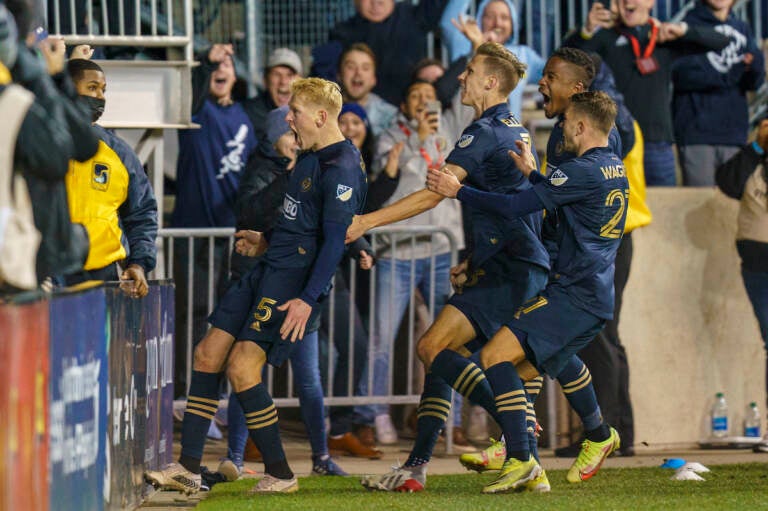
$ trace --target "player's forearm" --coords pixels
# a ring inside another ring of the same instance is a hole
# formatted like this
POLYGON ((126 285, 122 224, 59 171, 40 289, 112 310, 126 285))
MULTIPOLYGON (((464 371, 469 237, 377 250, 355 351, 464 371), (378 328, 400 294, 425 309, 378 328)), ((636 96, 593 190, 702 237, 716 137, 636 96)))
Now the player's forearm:
POLYGON ((386 207, 370 213, 363 215, 360 219, 366 229, 366 231, 375 227, 391 224, 417 215, 433 208, 444 198, 438 194, 425 189, 411 194, 386 207))
POLYGON ((544 209, 544 205, 533 189, 529 189, 519 194, 511 195, 481 191, 467 186, 462 186, 457 195, 457 199, 471 207, 509 219, 514 219, 544 209))
POLYGON ((344 243, 346 231, 346 226, 340 223, 332 222, 325 222, 323 226, 323 241, 313 266, 309 281, 301 294, 300 298, 314 308, 319 298, 327 287, 337 268, 346 249, 344 243))

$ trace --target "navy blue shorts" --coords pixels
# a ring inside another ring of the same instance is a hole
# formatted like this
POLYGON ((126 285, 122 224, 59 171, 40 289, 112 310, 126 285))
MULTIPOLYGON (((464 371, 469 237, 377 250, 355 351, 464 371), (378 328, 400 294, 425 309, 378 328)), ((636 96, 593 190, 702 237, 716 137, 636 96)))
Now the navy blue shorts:
POLYGON ((516 311, 525 301, 541 292, 547 283, 548 272, 540 266, 520 261, 508 260, 500 264, 493 259, 478 269, 470 276, 461 293, 452 295, 448 303, 458 309, 473 325, 478 338, 465 346, 472 352, 476 351, 488 340, 507 322, 511 319, 516 311))
POLYGON ((576 307, 568 296, 563 291, 561 287, 550 287, 521 306, 507 325, 517 337, 526 353, 526 357, 542 374, 546 374, 554 378, 560 373, 571 356, 577 353, 591 341, 603 328, 605 320, 576 307))
MULTIPOLYGON (((278 306, 293 298, 298 297, 306 284, 309 272, 308 268, 286 269, 276 269, 260 261, 255 267, 230 287, 208 319, 211 325, 227 332, 238 341, 253 341, 265 351, 268 363, 276 367, 281 366, 290 355, 295 343, 281 339, 279 331, 285 317, 285 312, 277 310, 278 306)), ((308 327, 315 322, 317 313, 313 312, 313 316, 308 322, 308 327)))

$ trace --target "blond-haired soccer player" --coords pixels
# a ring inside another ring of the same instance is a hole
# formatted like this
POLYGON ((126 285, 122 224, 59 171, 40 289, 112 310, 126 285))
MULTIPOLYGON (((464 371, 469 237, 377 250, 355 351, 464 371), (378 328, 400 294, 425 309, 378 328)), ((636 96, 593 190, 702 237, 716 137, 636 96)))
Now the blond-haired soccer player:
POLYGON ((344 250, 345 233, 354 215, 362 211, 367 188, 366 176, 359 151, 339 132, 338 121, 342 100, 338 85, 318 77, 296 80, 292 85, 292 97, 286 118, 302 150, 290 178, 281 216, 272 232, 243 231, 238 234, 237 251, 250 256, 264 254, 257 266, 230 288, 209 318, 211 329, 195 349, 193 373, 182 430, 182 449, 179 461, 159 471, 149 471, 144 475, 149 482, 162 487, 193 493, 201 488, 200 465, 207 430, 218 406, 217 374, 224 369, 244 410, 250 436, 263 455, 266 475, 250 490, 255 493, 284 493, 298 490, 298 483, 286 460, 279 433, 277 412, 261 376, 265 363, 278 367, 287 359, 296 343, 301 342, 310 316, 319 313, 318 303, 324 296, 344 250))
MULTIPOLYGON (((482 405, 493 417, 497 415, 492 391, 481 369, 465 356, 491 337, 523 302, 539 293, 545 287, 549 266, 549 257, 540 240, 542 216, 540 212, 527 215, 515 222, 506 222, 477 209, 470 209, 472 232, 470 257, 451 270, 452 282, 460 291, 454 294, 418 343, 417 352, 427 371, 418 414, 417 437, 409 457, 403 465, 384 475, 363 479, 363 485, 370 489, 385 491, 420 491, 425 488, 427 466, 439 433, 450 412, 451 386, 475 403, 482 405)), ((532 186, 521 172, 509 159, 508 151, 517 149, 516 142, 531 143, 529 134, 509 110, 507 98, 524 74, 525 66, 508 50, 498 43, 485 43, 480 46, 460 77, 462 103, 473 108, 476 119, 464 132, 441 169, 482 190, 504 194, 518 194, 532 186)), ((444 197, 423 188, 386 207, 357 218, 347 235, 353 240, 370 228, 399 221, 435 207, 444 197)))

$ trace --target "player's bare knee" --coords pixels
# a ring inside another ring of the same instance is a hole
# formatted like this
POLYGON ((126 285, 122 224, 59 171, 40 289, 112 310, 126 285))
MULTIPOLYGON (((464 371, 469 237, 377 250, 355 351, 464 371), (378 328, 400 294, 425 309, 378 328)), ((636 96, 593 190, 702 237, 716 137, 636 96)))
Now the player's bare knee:
POLYGON ((441 341, 433 336, 431 336, 430 336, 428 331, 419 341, 416 349, 417 355, 427 369, 430 367, 435 358, 444 348, 440 342, 441 341))
POLYGON ((220 371, 223 362, 217 354, 217 350, 213 349, 211 345, 204 340, 195 347, 194 352, 194 364, 193 366, 196 371, 211 373, 215 373, 220 371))
POLYGON ((486 347, 480 353, 480 360, 482 368, 486 369, 500 363, 507 362, 511 362, 511 354, 500 348, 486 347))

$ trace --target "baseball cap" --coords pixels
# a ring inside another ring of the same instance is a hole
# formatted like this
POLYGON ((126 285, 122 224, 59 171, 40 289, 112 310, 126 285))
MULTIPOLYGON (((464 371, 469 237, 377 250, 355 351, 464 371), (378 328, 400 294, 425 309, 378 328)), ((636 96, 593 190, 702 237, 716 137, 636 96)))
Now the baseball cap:
POLYGON ((303 75, 303 67, 299 55, 294 51, 288 48, 276 48, 270 55, 267 62, 267 70, 277 66, 285 66, 290 68, 300 75, 303 75))

